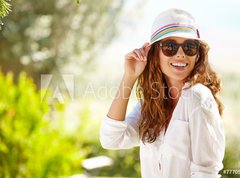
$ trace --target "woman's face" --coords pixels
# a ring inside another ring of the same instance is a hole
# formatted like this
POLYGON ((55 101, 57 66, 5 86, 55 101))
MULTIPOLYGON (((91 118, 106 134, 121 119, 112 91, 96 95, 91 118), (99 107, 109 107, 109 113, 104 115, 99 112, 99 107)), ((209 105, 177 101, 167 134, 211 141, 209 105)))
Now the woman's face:
MULTIPOLYGON (((170 57, 165 55, 162 51, 162 47, 161 46, 159 51, 160 63, 160 67, 164 75, 169 82, 184 82, 184 80, 191 72, 194 68, 198 55, 198 52, 197 54, 193 56, 189 56, 185 54, 181 46, 180 46, 176 54, 170 57)), ((170 37, 163 40, 162 41, 170 40, 174 40, 176 43, 181 44, 187 40, 189 40, 186 38, 174 37, 170 37)))

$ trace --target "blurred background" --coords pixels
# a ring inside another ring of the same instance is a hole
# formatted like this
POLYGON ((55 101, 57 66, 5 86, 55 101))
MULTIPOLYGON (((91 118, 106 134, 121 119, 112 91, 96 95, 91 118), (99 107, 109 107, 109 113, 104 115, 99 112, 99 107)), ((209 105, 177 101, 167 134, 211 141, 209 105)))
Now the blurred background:
MULTIPOLYGON (((221 172, 224 178, 235 178, 240 177, 240 112, 239 108, 240 98, 240 52, 240 23, 239 18, 240 0, 214 0, 210 1, 172 0, 167 1, 153 0, 144 1, 140 0, 80 0, 76 1, 60 0, 26 0, 10 1, 0 0, 0 90, 0 178, 54 178, 59 177, 66 178, 101 177, 140 177, 139 148, 129 150, 111 151, 102 149, 99 140, 99 130, 102 117, 106 114, 114 96, 123 72, 124 55, 130 51, 141 46, 150 39, 151 25, 156 15, 167 8, 174 7, 185 9, 193 15, 198 23, 202 37, 209 43, 211 48, 209 56, 210 62, 222 79, 223 90, 220 95, 224 104, 224 112, 223 119, 226 136, 226 149, 224 161, 224 168, 221 172), (6 2, 10 4, 11 11, 8 15, 1 12, 6 7, 6 2)), ((132 92, 128 112, 136 102, 135 92, 132 92)))

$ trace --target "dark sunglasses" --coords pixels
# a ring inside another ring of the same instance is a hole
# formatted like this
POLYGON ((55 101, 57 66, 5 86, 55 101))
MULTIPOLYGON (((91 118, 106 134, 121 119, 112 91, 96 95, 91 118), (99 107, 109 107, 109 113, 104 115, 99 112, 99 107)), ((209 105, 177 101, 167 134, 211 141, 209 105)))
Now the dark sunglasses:
POLYGON ((176 55, 177 52, 180 46, 181 46, 184 52, 187 56, 193 56, 197 54, 198 53, 200 44, 199 41, 195 40, 187 40, 183 42, 185 43, 179 44, 174 40, 166 40, 164 41, 159 43, 161 47, 162 51, 165 56, 171 57, 175 55, 176 55))

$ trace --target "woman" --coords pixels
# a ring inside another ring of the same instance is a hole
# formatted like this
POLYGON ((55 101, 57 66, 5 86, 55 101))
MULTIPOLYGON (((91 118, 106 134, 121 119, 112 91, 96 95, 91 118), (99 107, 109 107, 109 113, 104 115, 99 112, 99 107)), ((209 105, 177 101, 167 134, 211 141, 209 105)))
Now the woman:
POLYGON ((136 146, 140 146, 141 173, 143 178, 217 178, 221 176, 217 173, 224 167, 222 163, 225 147, 225 140, 221 117, 222 109, 222 105, 216 94, 220 91, 220 81, 216 74, 209 65, 207 56, 208 52, 208 44, 201 39, 193 17, 188 12, 178 9, 169 9, 159 14, 153 24, 152 30, 151 43, 145 43, 141 48, 133 50, 125 56, 125 67, 124 74, 119 89, 106 117, 102 121, 100 136, 100 140, 103 147, 109 149, 127 149, 136 146), (129 97, 132 89, 137 80, 137 92, 139 101, 130 113, 125 117, 129 97))

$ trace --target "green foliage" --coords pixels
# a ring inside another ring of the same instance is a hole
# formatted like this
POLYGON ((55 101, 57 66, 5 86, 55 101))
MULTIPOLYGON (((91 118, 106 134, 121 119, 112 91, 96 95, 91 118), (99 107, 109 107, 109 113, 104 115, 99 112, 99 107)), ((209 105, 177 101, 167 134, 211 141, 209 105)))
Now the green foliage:
POLYGON ((239 133, 238 135, 240 125, 239 118, 240 111, 239 108, 240 97, 239 93, 240 83, 240 78, 239 74, 235 73, 224 73, 222 78, 223 82, 223 94, 222 92, 225 107, 224 112, 226 114, 223 121, 225 125, 224 125, 226 137, 226 147, 224 159, 223 164, 224 162, 224 168, 221 172, 223 176, 223 178, 238 178, 240 174, 224 174, 223 170, 239 170, 240 166, 240 160, 239 162, 240 154, 240 148, 239 141, 240 143, 240 138, 239 133))
MULTIPOLYGON (((86 72, 94 69, 93 61, 97 52, 104 48, 104 45, 108 44, 116 34, 115 20, 118 16, 123 4, 123 0, 103 0, 100 2, 97 0, 82 0, 76 5, 76 1, 58 0, 19 0, 11 2, 12 8, 12 12, 8 15, 7 22, 3 27, 0 34, 0 62, 3 72, 11 70, 17 75, 23 70, 34 79, 35 83, 39 84, 40 74, 52 73, 61 70, 66 70, 70 65, 75 67, 79 74, 87 73, 86 72)), ((78 78, 84 77, 82 75, 78 78)))
POLYGON ((16 85, 13 82, 13 76, 10 72, 5 76, 0 72, 0 178, 17 178, 25 177, 44 178, 59 177, 65 175, 70 175, 76 172, 81 172, 81 162, 85 156, 81 149, 81 143, 78 143, 77 136, 69 135, 64 132, 62 124, 64 120, 63 116, 63 110, 65 107, 56 103, 51 106, 45 101, 41 101, 40 96, 41 91, 37 91, 33 82, 22 72, 16 85))
POLYGON ((2 18, 6 16, 10 11, 10 4, 4 0, 0 0, 0 18, 2 18))
MULTIPOLYGON (((97 171, 94 171, 90 174, 101 176, 123 176, 140 177, 139 154, 138 149, 115 151, 104 150, 101 146, 99 140, 99 133, 100 119, 96 120, 93 116, 93 112, 90 110, 92 103, 84 100, 83 105, 79 106, 78 115, 80 122, 75 124, 75 128, 68 129, 67 124, 72 122, 66 114, 66 110, 72 106, 56 103, 49 105, 46 100, 41 101, 41 91, 37 91, 35 86, 31 79, 27 77, 25 73, 21 73, 16 84, 13 81, 13 74, 9 73, 6 75, 0 74, 0 164, 0 178, 21 178, 25 177, 46 178, 67 176, 81 173, 83 170, 81 163, 83 159, 101 155, 109 155, 114 161, 114 165, 109 167, 103 168, 97 171)), ((51 91, 47 94, 51 95, 51 91)))
POLYGON ((239 174, 232 174, 234 173, 228 174, 224 174, 223 171, 224 170, 235 170, 239 172, 240 162, 239 157, 240 159, 240 144, 239 146, 240 139, 239 135, 230 135, 232 136, 227 136, 227 140, 225 153, 224 162, 224 168, 221 172, 223 176, 224 175, 223 178, 239 178, 239 174))

